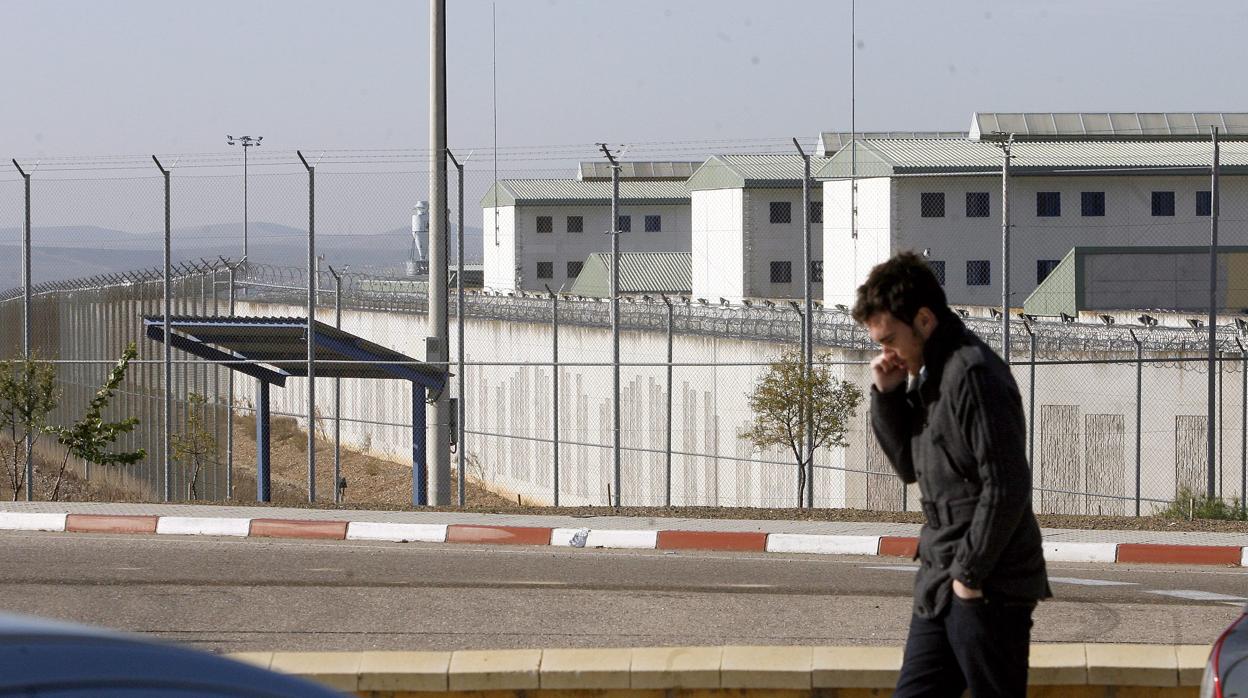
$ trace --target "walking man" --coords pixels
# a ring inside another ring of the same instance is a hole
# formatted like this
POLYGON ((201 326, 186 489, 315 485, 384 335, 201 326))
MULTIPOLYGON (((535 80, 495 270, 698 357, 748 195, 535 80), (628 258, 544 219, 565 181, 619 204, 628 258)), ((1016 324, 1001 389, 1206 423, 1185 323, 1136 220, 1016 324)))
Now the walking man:
POLYGON ((853 316, 883 349, 872 361, 871 422, 881 446, 899 477, 907 484, 918 482, 925 521, 920 534, 912 618, 895 698, 922 696, 958 697, 969 687, 973 698, 1025 697, 1032 616, 1037 601, 1050 596, 1038 525, 1032 509, 1031 475, 1024 448, 1025 420, 1018 388, 1006 364, 951 311, 939 282, 921 256, 903 252, 874 268, 858 291, 853 316))

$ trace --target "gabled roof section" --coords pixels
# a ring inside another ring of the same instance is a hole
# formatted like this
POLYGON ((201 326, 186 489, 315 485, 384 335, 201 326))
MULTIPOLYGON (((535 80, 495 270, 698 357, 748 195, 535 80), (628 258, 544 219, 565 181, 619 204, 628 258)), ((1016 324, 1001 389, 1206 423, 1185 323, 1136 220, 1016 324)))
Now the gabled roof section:
POLYGON ((830 157, 847 145, 854 139, 861 140, 894 139, 967 139, 967 133, 962 131, 899 131, 877 132, 842 132, 830 131, 821 133, 818 143, 818 154, 824 157, 830 157))
MULTIPOLYGON (((489 189, 481 200, 481 207, 525 205, 609 205, 611 198, 611 181, 585 181, 566 179, 510 179, 500 181, 489 189)), ((620 182, 621 205, 642 204, 689 204, 689 193, 683 181, 632 181, 620 182)))
MULTIPOLYGON (((692 253, 678 252, 637 252, 620 254, 620 292, 629 294, 650 293, 678 294, 690 292, 692 281, 692 253)), ((596 253, 590 255, 569 292, 577 295, 596 298, 608 297, 610 293, 610 253, 596 253)))
MULTIPOLYGON (((1081 174, 1200 174, 1209 172, 1211 161, 1210 143, 1197 141, 1097 141, 1018 142, 1012 145, 1011 173, 1018 175, 1081 174)), ((999 174, 1002 163, 1002 148, 995 143, 971 140, 936 139, 932 140, 883 139, 858 142, 854 147, 857 154, 856 177, 880 177, 897 175, 974 173, 999 174)), ((1248 174, 1248 142, 1229 141, 1220 145, 1222 174, 1248 174)), ((853 167, 851 147, 839 151, 816 175, 824 179, 849 178, 853 167)))
MULTIPOLYGON (((701 164, 701 161, 620 161, 620 180, 677 180, 682 181, 688 179, 701 164)), ((580 162, 578 170, 578 179, 582 181, 604 180, 610 181, 612 177, 612 169, 609 163, 602 161, 580 162)))
POLYGON ((1021 138, 1050 138, 1058 140, 1095 139, 1143 139, 1169 137, 1209 138, 1211 127, 1217 126, 1221 134, 1229 136, 1248 135, 1248 113, 1200 112, 1157 112, 1151 113, 1103 112, 1021 113, 976 112, 972 116, 968 137, 974 141, 988 138, 995 134, 1013 134, 1021 138))
MULTIPOLYGON (((686 183, 690 191, 747 188, 789 188, 802 186, 803 160, 799 154, 780 154, 776 155, 717 155, 708 159, 686 183)), ((811 178, 829 161, 823 157, 811 157, 811 178)))

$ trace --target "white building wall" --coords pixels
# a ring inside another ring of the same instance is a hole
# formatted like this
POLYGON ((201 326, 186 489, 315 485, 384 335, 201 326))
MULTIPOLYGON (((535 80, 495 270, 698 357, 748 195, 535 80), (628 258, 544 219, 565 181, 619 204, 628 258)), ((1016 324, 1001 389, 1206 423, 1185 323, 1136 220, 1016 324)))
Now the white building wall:
MULTIPOLYGON (((494 286, 490 272, 491 235, 492 225, 485 228, 486 286, 489 290, 510 291, 519 290, 544 291, 547 284, 553 289, 570 288, 576 278, 568 275, 568 262, 584 262, 591 253, 610 252, 610 206, 597 204, 580 206, 543 206, 521 205, 511 207, 515 230, 519 231, 514 256, 510 262, 516 279, 508 286, 494 286), (552 233, 537 233, 538 216, 549 216, 552 220, 552 233), (568 217, 582 217, 582 233, 568 233, 568 217), (538 279, 538 262, 551 262, 552 278, 538 279)), ((688 252, 691 244, 691 210, 689 205, 633 205, 620 206, 619 215, 631 217, 631 232, 621 234, 620 246, 621 252, 688 252), (645 220, 648 215, 660 215, 661 231, 646 233, 645 220)), ((490 222, 490 209, 485 207, 485 221, 490 222)))
POLYGON ((857 288, 865 279, 871 268, 891 256, 893 249, 891 233, 894 215, 893 180, 887 178, 857 179, 857 238, 853 235, 855 228, 851 214, 851 182, 847 180, 824 181, 823 192, 825 203, 823 234, 823 256, 825 267, 824 302, 829 308, 839 304, 853 307, 857 288))
MULTIPOLYGON (((745 261, 746 275, 744 296, 759 298, 799 298, 803 296, 803 238, 802 189, 785 188, 781 189, 745 189, 745 261), (771 223, 770 210, 772 202, 789 202, 791 214, 789 223, 771 223), (789 262, 791 271, 790 281, 786 283, 773 283, 771 279, 771 262, 789 262)), ((822 247, 822 225, 811 222, 811 260, 818 261, 824 259, 822 247)), ((823 194, 815 184, 811 189, 811 201, 822 202, 823 194)), ((812 293, 817 299, 823 295, 823 283, 812 283, 812 293)))
MULTIPOLYGON (((872 265, 901 250, 928 251, 929 260, 944 262, 949 303, 965 305, 1000 305, 1001 289, 1001 183, 999 177, 908 177, 858 180, 859 244, 846 243, 849 215, 848 181, 825 181, 824 189, 830 203, 825 211, 825 233, 830 237, 824 258, 843 255, 834 265, 850 275, 839 274, 825 295, 825 302, 852 305, 854 288, 863 282, 872 265), (942 217, 922 217, 921 202, 923 192, 944 193, 946 214, 942 217), (990 200, 987 217, 966 217, 966 193, 986 192, 990 200), (967 263, 976 259, 989 262, 990 284, 968 285, 967 263)), ((1209 217, 1196 215, 1196 191, 1209 191, 1208 176, 1089 176, 1039 177, 1019 176, 1011 179, 1011 305, 1018 308, 1038 284, 1038 260, 1059 260, 1075 246, 1199 245, 1208 243, 1209 217), (1060 192, 1061 216, 1037 216, 1037 192, 1060 192), (1082 216, 1081 192, 1105 192, 1105 216, 1082 216), (1152 216, 1153 191, 1175 192, 1175 216, 1152 216)), ((1248 183, 1241 177, 1224 177, 1221 215, 1226 220, 1243 220, 1248 214, 1248 183)), ((1248 245, 1248 227, 1223 225, 1219 241, 1228 245, 1248 245)))
POLYGON ((692 257, 692 296, 702 298, 714 301, 721 297, 738 300, 745 295, 744 280, 744 191, 740 189, 696 191, 691 192, 693 228, 691 245, 692 257))
POLYGON ((484 286, 488 289, 507 292, 514 291, 516 287, 517 247, 516 209, 513 205, 503 207, 484 207, 482 220, 483 242, 484 286))

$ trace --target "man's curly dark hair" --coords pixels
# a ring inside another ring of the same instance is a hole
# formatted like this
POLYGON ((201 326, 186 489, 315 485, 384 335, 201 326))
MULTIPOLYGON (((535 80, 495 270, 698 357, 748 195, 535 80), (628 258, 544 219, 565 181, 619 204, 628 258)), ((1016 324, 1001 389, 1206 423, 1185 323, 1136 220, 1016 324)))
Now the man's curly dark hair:
POLYGON ((912 324, 916 315, 921 308, 926 307, 939 316, 949 311, 946 296, 939 282, 924 258, 913 252, 906 251, 898 254, 873 268, 864 284, 859 287, 852 315, 857 322, 864 323, 871 317, 882 312, 887 312, 901 322, 912 324))

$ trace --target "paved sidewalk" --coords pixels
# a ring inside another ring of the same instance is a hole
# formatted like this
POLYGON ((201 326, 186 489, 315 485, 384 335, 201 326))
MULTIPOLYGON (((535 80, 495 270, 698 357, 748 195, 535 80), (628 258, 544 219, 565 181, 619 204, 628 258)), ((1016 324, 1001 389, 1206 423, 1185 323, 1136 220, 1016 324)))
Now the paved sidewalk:
MULTIPOLYGON (((563 546, 585 548, 688 549, 912 557, 917 547, 918 525, 893 523, 631 517, 517 515, 456 512, 402 512, 176 504, 32 502, 4 502, 0 504, 0 530, 22 530, 305 538, 563 546)), ((1123 531, 1044 529, 1045 557, 1052 561, 1202 564, 1248 566, 1248 538, 1245 534, 1167 531, 1123 531)))

